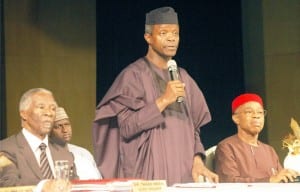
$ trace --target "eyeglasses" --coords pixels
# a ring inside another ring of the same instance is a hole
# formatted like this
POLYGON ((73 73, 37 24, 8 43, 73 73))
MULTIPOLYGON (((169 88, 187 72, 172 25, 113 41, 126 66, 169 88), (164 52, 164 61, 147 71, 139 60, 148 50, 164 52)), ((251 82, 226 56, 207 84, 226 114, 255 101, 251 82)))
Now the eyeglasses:
MULTIPOLYGON (((267 110, 258 110, 250 109, 246 109, 243 111, 238 113, 242 113, 246 115, 247 116, 254 116, 252 115, 257 114, 259 116, 266 116, 267 114, 267 110)), ((237 113, 236 113, 234 114, 239 114, 237 113)))

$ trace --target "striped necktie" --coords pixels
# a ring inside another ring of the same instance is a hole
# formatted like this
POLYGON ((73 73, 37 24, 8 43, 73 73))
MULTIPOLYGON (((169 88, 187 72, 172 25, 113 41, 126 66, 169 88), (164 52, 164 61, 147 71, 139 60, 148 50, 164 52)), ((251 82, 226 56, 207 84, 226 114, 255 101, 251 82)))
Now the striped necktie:
POLYGON ((42 143, 41 143, 39 147, 41 151, 40 158, 40 168, 43 175, 43 179, 51 179, 53 178, 51 169, 46 155, 46 146, 47 148, 46 144, 42 143))

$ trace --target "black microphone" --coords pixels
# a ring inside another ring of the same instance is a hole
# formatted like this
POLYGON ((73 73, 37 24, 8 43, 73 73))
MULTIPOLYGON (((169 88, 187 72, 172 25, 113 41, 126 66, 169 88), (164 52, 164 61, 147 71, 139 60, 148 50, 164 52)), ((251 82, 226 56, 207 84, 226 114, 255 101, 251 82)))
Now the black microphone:
MULTIPOLYGON (((169 60, 167 63, 168 68, 171 80, 178 80, 179 78, 179 77, 176 61, 174 60, 169 60)), ((179 96, 176 101, 180 103, 181 102, 183 102, 184 97, 180 96, 179 96)))

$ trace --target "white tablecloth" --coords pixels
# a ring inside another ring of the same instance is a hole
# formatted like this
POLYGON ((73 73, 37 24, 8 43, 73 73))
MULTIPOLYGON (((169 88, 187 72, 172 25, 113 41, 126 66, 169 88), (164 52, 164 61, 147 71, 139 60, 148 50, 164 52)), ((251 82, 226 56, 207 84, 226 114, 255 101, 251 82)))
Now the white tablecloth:
POLYGON ((192 183, 188 184, 180 184, 176 185, 173 187, 168 187, 166 192, 220 192, 300 192, 300 183, 275 183, 277 184, 269 183, 220 183, 216 184, 200 183, 192 183))
MULTIPOLYGON (((210 183, 180 183, 172 186, 167 187, 162 185, 160 189, 156 190, 155 192, 161 191, 166 192, 300 192, 300 183, 216 183, 218 184, 210 183)), ((120 192, 129 192, 133 190, 133 186, 143 186, 141 185, 133 185, 135 181, 142 181, 143 183, 148 182, 144 180, 132 180, 124 181, 120 180, 103 182, 103 180, 95 181, 82 181, 74 183, 72 187, 72 192, 92 191, 103 192, 117 191, 120 192)), ((150 188, 146 190, 142 192, 150 192, 150 188)), ((149 181, 150 182, 153 184, 153 181, 149 181)), ((135 188, 135 190, 140 191, 135 188)))

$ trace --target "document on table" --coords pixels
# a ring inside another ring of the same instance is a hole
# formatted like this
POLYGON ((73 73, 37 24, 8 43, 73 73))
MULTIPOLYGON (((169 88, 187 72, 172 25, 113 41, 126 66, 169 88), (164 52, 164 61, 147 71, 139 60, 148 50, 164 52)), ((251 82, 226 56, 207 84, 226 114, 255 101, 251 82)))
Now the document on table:
POLYGON ((184 188, 216 188, 216 184, 212 183, 177 183, 179 184, 175 184, 171 187, 184 188))

